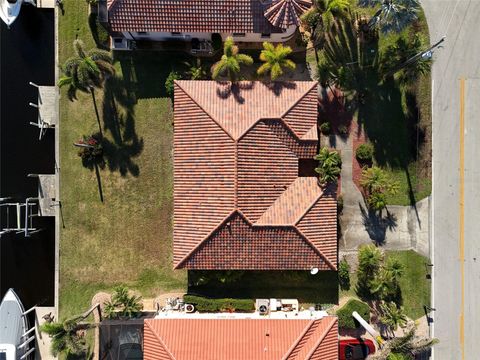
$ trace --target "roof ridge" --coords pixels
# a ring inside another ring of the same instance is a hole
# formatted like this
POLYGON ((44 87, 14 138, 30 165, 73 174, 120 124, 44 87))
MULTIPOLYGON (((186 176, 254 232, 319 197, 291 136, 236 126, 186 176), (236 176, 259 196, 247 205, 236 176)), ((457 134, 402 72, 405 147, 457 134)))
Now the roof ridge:
POLYGON ((323 341, 327 335, 330 331, 337 321, 337 319, 336 318, 332 316, 327 316, 332 319, 334 320, 329 324, 323 334, 323 336, 319 337, 319 338, 312 349, 307 355, 306 358, 309 359, 311 358, 313 354, 323 341))
MULTIPOLYGON (((214 118, 209 112, 194 99, 193 98, 180 84, 180 83, 184 81, 186 82, 190 80, 174 80, 174 84, 176 84, 188 98, 190 98, 206 115, 216 124, 234 141, 236 141, 232 135, 216 120, 214 118)), ((199 81, 203 81, 201 80, 196 80, 199 81)))
MULTIPOLYGON (((295 183, 301 179, 303 179, 301 177, 297 177, 293 182, 289 184, 289 185, 276 199, 265 211, 257 220, 254 224, 254 226, 267 226, 270 224, 258 224, 258 221, 280 200, 283 196, 293 185, 295 183)), ((289 224, 285 224, 282 226, 296 226, 306 215, 318 201, 322 196, 323 194, 323 189, 320 194, 314 199, 310 205, 305 208, 305 209, 293 223, 289 224)), ((281 226, 278 224, 273 224, 270 226, 281 226)))
POLYGON ((324 195, 325 193, 323 187, 320 195, 319 195, 317 199, 312 202, 312 203, 305 211, 297 220, 294 224, 296 227, 301 221, 308 213, 318 202, 324 195))
POLYGON ((288 358, 292 353, 300 342, 305 336, 312 327, 316 322, 319 319, 310 321, 296 340, 291 346, 288 350, 287 353, 283 356, 281 360, 287 360, 288 358))
POLYGON ((173 354, 165 344, 161 338, 157 333, 152 327, 150 324, 154 319, 145 319, 147 320, 143 322, 149 327, 154 336, 159 342, 161 344, 172 360, 176 360, 176 358, 173 354))
MULTIPOLYGON (((224 218, 220 221, 218 225, 216 226, 194 247, 174 266, 174 269, 178 269, 180 265, 186 261, 189 257, 193 255, 204 242, 209 239, 212 234, 235 213, 239 210, 235 208, 224 218)), ((243 213, 242 216, 244 216, 243 213)))
MULTIPOLYGON (((293 103, 291 107, 287 109, 285 113, 282 115, 281 116, 282 118, 286 116, 300 101, 304 99, 306 95, 310 93, 310 90, 311 92, 313 88, 318 86, 318 81, 314 81, 311 87, 305 92, 303 94, 298 100, 293 103)), ((306 81, 304 82, 308 82, 310 81, 306 81)))
POLYGON ((337 269, 336 268, 331 262, 323 253, 323 252, 314 245, 303 233, 296 225, 291 226, 299 233, 303 240, 313 248, 318 254, 327 264, 331 269, 335 271, 337 269))

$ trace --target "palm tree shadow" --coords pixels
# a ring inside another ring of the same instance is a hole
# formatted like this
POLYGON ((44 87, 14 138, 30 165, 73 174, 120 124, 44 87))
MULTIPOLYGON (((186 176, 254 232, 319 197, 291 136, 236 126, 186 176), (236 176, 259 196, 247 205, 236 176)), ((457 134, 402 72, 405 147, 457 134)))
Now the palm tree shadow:
POLYGON ((274 82, 269 82, 265 83, 265 86, 273 92, 276 96, 280 96, 283 90, 286 89, 296 89, 297 85, 297 84, 293 82, 283 81, 272 81, 274 82))
POLYGON ((218 82, 218 86, 216 90, 217 95, 222 99, 226 99, 232 96, 238 103, 242 104, 246 101, 240 92, 250 90, 255 86, 255 82, 251 81, 243 81, 241 82, 218 82))
POLYGON ((386 210, 386 216, 382 216, 382 212, 378 213, 369 209, 366 205, 359 202, 359 208, 361 212, 363 224, 370 238, 375 244, 375 245, 380 246, 385 244, 386 232, 388 230, 392 230, 396 229, 397 225, 397 219, 395 215, 386 210))
POLYGON ((139 166, 135 163, 134 159, 140 155, 143 150, 144 144, 143 139, 138 137, 135 127, 135 117, 134 106, 136 102, 135 96, 127 91, 123 80, 117 77, 112 77, 106 80, 105 86, 103 104, 103 120, 105 129, 111 133, 112 141, 104 137, 102 141, 105 162, 110 171, 119 171, 122 177, 130 174, 136 177, 140 174, 139 166))

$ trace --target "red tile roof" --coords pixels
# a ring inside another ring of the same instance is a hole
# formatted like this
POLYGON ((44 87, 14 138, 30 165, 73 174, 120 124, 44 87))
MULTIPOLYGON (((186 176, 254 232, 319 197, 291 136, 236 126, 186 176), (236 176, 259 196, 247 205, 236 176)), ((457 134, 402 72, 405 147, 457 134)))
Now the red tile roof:
POLYGON ((264 15, 264 5, 258 0, 113 0, 109 5, 109 23, 112 31, 178 32, 224 32, 231 33, 235 32, 242 33, 274 33, 283 32, 280 28, 274 26, 268 22, 264 15))
POLYGON ((266 9, 264 14, 267 19, 273 26, 278 27, 285 29, 292 25, 299 26, 300 24, 300 19, 301 15, 311 8, 312 4, 312 0, 273 0, 270 5, 266 9))
POLYGON ((317 90, 315 82, 299 82, 269 86, 259 82, 243 82, 233 89, 229 83, 220 84, 212 81, 177 81, 175 85, 174 166, 174 264, 176 268, 207 269, 307 270, 314 266, 325 270, 337 268, 336 199, 335 192, 320 189, 315 178, 299 177, 299 159, 312 158, 317 152, 316 126, 317 120, 317 90))
POLYGON ((336 317, 328 316, 321 319, 312 320, 304 319, 159 319, 144 320, 144 360, 150 360, 282 360, 304 360, 309 359, 338 360, 338 326, 336 317))

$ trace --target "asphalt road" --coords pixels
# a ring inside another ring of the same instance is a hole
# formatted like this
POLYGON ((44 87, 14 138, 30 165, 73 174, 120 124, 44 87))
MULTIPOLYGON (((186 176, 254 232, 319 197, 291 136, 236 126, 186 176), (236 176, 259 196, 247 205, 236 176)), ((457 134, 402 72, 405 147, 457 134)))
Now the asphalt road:
POLYGON ((480 35, 478 31, 480 23, 480 1, 442 1, 428 0, 422 2, 429 24, 431 41, 435 43, 443 34, 447 36, 443 49, 438 49, 434 55, 435 60, 432 73, 433 83, 433 207, 432 215, 433 253, 433 307, 437 309, 433 313, 432 335, 441 341, 434 348, 434 360, 480 359, 477 343, 480 339, 480 249, 480 166, 478 160, 480 153, 480 82, 477 78, 480 74, 480 35))

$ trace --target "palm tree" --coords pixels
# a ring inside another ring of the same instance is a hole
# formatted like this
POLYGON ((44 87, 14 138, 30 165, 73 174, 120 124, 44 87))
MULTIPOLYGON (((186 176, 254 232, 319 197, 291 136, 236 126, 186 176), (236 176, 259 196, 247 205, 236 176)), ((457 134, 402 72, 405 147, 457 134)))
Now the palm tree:
POLYGON ((260 60, 264 62, 257 70, 257 75, 263 75, 269 73, 272 81, 276 80, 280 76, 283 74, 283 68, 286 68, 292 70, 296 69, 296 64, 291 60, 287 58, 292 52, 292 49, 288 46, 283 46, 282 44, 278 44, 276 47, 272 44, 268 42, 263 42, 263 49, 260 55, 260 60))
POLYGON ((90 92, 92 97, 99 127, 100 133, 102 135, 100 120, 94 92, 95 88, 102 88, 105 78, 109 75, 113 75, 115 72, 113 65, 113 61, 110 53, 104 50, 96 49, 86 51, 83 41, 76 39, 73 44, 75 56, 67 59, 61 68, 63 75, 59 80, 58 87, 68 86, 68 97, 73 101, 76 97, 77 90, 84 92, 90 92))
POLYGON ((387 326, 388 329, 395 338, 395 331, 399 326, 404 328, 407 323, 407 318, 404 312, 403 307, 399 307, 393 302, 383 302, 380 306, 381 312, 382 314, 380 318, 382 323, 387 326))
POLYGON ((425 75, 429 73, 431 68, 431 60, 422 60, 416 61, 405 66, 404 64, 406 61, 422 51, 423 46, 422 41, 419 35, 416 34, 412 37, 406 38, 402 36, 398 38, 396 42, 388 47, 387 48, 382 56, 382 71, 385 77, 395 75, 400 84, 407 86, 412 85, 417 80, 420 75, 425 75))
POLYGON ((383 255, 381 251, 376 247, 371 244, 359 248, 358 257, 358 275, 362 277, 373 279, 377 273, 380 268, 383 259, 383 255))
POLYGON ((391 275, 393 280, 398 283, 399 280, 403 275, 405 271, 405 267, 397 258, 393 257, 388 257, 386 261, 385 268, 386 271, 391 275))
POLYGON ((368 282, 369 289, 371 294, 374 295, 374 299, 379 300, 391 300, 394 296, 397 290, 397 287, 390 273, 384 269, 381 269, 375 276, 375 277, 368 282))
POLYGON ((226 72, 230 81, 235 82, 237 75, 240 71, 240 67, 242 64, 249 65, 253 64, 253 58, 245 54, 240 54, 238 48, 235 44, 232 37, 227 37, 224 44, 224 53, 219 61, 214 64, 212 70, 212 78, 216 79, 222 74, 226 72))
POLYGON ((49 335, 51 339, 51 354, 56 357, 59 353, 64 353, 67 355, 74 355, 81 356, 85 354, 87 350, 87 347, 85 337, 79 334, 80 331, 94 328, 98 324, 94 324, 84 321, 94 310, 98 308, 99 304, 95 304, 83 314, 67 319, 62 322, 57 322, 45 323, 40 326, 40 331, 49 335))
POLYGON ((360 180, 361 185, 365 191, 367 196, 367 203, 370 209, 380 211, 387 206, 387 202, 386 194, 395 195, 398 191, 399 185, 396 181, 392 181, 387 175, 383 169, 375 166, 369 168, 364 168, 362 172, 362 176, 360 180))
POLYGON ((369 356, 369 360, 377 360, 392 359, 389 354, 399 354, 403 355, 403 359, 414 360, 416 355, 419 355, 429 350, 434 345, 439 341, 436 339, 422 338, 416 336, 416 327, 412 326, 403 337, 398 337, 391 340, 388 340, 383 343, 381 348, 374 354, 369 356))
POLYGON ((315 160, 319 160, 319 166, 315 170, 319 175, 319 182, 322 187, 329 183, 335 183, 340 175, 341 171, 341 158, 338 152, 333 150, 331 151, 326 147, 322 147, 319 152, 319 154, 315 156, 315 160))
POLYGON ((311 42, 315 51, 315 56, 318 65, 319 60, 317 50, 322 47, 325 41, 325 34, 331 31, 337 18, 346 18, 349 16, 349 12, 351 5, 348 0, 316 0, 312 8, 302 16, 302 21, 310 33, 311 42))
POLYGON ((418 0, 359 0, 359 6, 366 7, 375 7, 379 5, 381 6, 368 23, 370 28, 378 26, 383 33, 388 33, 392 31, 399 33, 413 21, 417 19, 417 12, 419 11, 420 7, 418 0))
POLYGON ((142 309, 141 298, 140 296, 130 295, 128 288, 124 286, 118 286, 114 288, 111 300, 105 303, 104 311, 106 318, 114 318, 117 316, 134 317, 140 313, 142 309))
POLYGON ((380 212, 382 210, 387 206, 387 198, 385 193, 381 192, 373 192, 368 195, 366 201, 369 208, 369 209, 380 212))
POLYGON ((389 178, 384 170, 376 166, 368 168, 364 168, 362 172, 362 176, 360 182, 361 186, 369 193, 374 193, 379 192, 384 193, 388 193, 393 195, 397 193, 398 189, 398 182, 393 181, 389 178))

